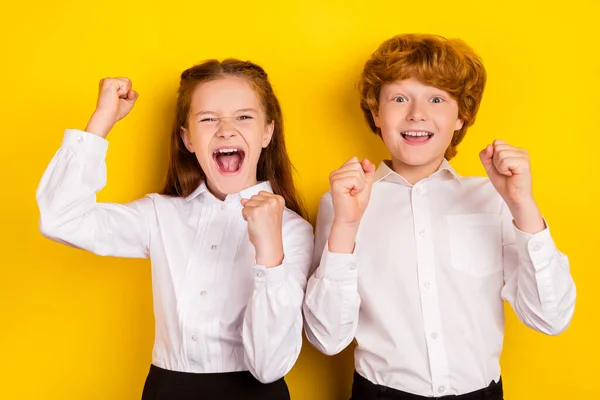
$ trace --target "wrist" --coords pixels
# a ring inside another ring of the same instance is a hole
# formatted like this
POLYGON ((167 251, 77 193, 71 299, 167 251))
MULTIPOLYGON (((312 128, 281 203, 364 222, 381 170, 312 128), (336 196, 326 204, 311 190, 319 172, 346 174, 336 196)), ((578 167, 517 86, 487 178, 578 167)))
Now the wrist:
POLYGON ((524 232, 534 234, 544 230, 546 227, 540 211, 536 203, 532 199, 525 202, 521 202, 517 204, 510 204, 509 208, 514 219, 514 223, 518 229, 524 232))
POLYGON ((105 139, 115 123, 112 119, 108 117, 101 112, 95 111, 91 117, 86 127, 85 131, 101 137, 105 139))
POLYGON ((267 246, 257 246, 256 251, 256 263, 263 266, 267 268, 271 268, 279 266, 283 263, 284 255, 283 247, 281 243, 277 243, 274 247, 271 242, 271 245, 267 246))
POLYGON ((328 241, 328 250, 333 253, 350 254, 354 251, 356 235, 357 235, 360 222, 347 223, 334 220, 331 229, 328 241))

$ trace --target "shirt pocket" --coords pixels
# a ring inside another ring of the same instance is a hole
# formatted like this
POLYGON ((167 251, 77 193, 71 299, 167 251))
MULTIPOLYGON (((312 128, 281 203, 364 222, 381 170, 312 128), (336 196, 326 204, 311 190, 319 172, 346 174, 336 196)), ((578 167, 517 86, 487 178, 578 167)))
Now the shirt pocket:
POLYGON ((501 216, 494 214, 466 214, 464 215, 453 215, 447 216, 448 232, 447 232, 450 246, 451 264, 454 269, 467 273, 478 278, 484 277, 502 270, 502 243, 501 216))

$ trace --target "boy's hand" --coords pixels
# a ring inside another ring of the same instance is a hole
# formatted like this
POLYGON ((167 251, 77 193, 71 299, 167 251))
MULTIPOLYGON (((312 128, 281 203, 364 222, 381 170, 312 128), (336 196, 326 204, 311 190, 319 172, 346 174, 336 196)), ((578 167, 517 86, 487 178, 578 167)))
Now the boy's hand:
POLYGON ((100 81, 100 86, 96 109, 87 126, 86 131, 105 138, 116 122, 125 117, 132 109, 139 94, 133 90, 131 81, 127 78, 105 78, 100 81))
POLYGON ((500 140, 496 140, 480 152, 480 159, 492 184, 508 206, 518 227, 525 232, 536 233, 544 229, 545 225, 533 197, 532 188, 532 180, 529 155, 526 150, 514 147, 500 140))
POLYGON ((334 219, 329 239, 329 250, 338 253, 352 253, 354 246, 354 242, 358 227, 369 201, 375 170, 375 166, 367 159, 360 161, 355 157, 346 162, 341 168, 331 173, 330 178, 330 183, 332 190, 332 199, 334 210, 334 219))

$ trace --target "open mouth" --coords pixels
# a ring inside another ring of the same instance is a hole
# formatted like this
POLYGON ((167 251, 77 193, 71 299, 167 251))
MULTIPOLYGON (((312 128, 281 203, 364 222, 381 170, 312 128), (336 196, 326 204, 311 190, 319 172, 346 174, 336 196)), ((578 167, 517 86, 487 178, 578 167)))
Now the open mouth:
POLYGON ((213 158, 218 168, 219 172, 225 175, 235 175, 241 171, 245 158, 245 151, 240 148, 230 147, 232 148, 222 148, 216 149, 213 153, 213 158))
POLYGON ((423 144, 430 140, 434 135, 432 132, 426 131, 406 131, 401 133, 402 137, 410 144, 418 145, 419 144, 423 144))

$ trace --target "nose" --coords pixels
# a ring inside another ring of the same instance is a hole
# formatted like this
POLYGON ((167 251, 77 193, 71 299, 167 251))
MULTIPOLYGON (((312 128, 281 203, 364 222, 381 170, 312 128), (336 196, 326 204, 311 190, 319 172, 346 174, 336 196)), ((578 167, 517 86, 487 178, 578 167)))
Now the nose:
POLYGON ((410 103, 409 110, 407 114, 407 120, 413 122, 422 122, 428 120, 426 106, 420 102, 415 101, 410 103))
POLYGON ((228 139, 237 136, 238 134, 233 118, 219 118, 219 125, 217 133, 217 136, 224 139, 228 139))

